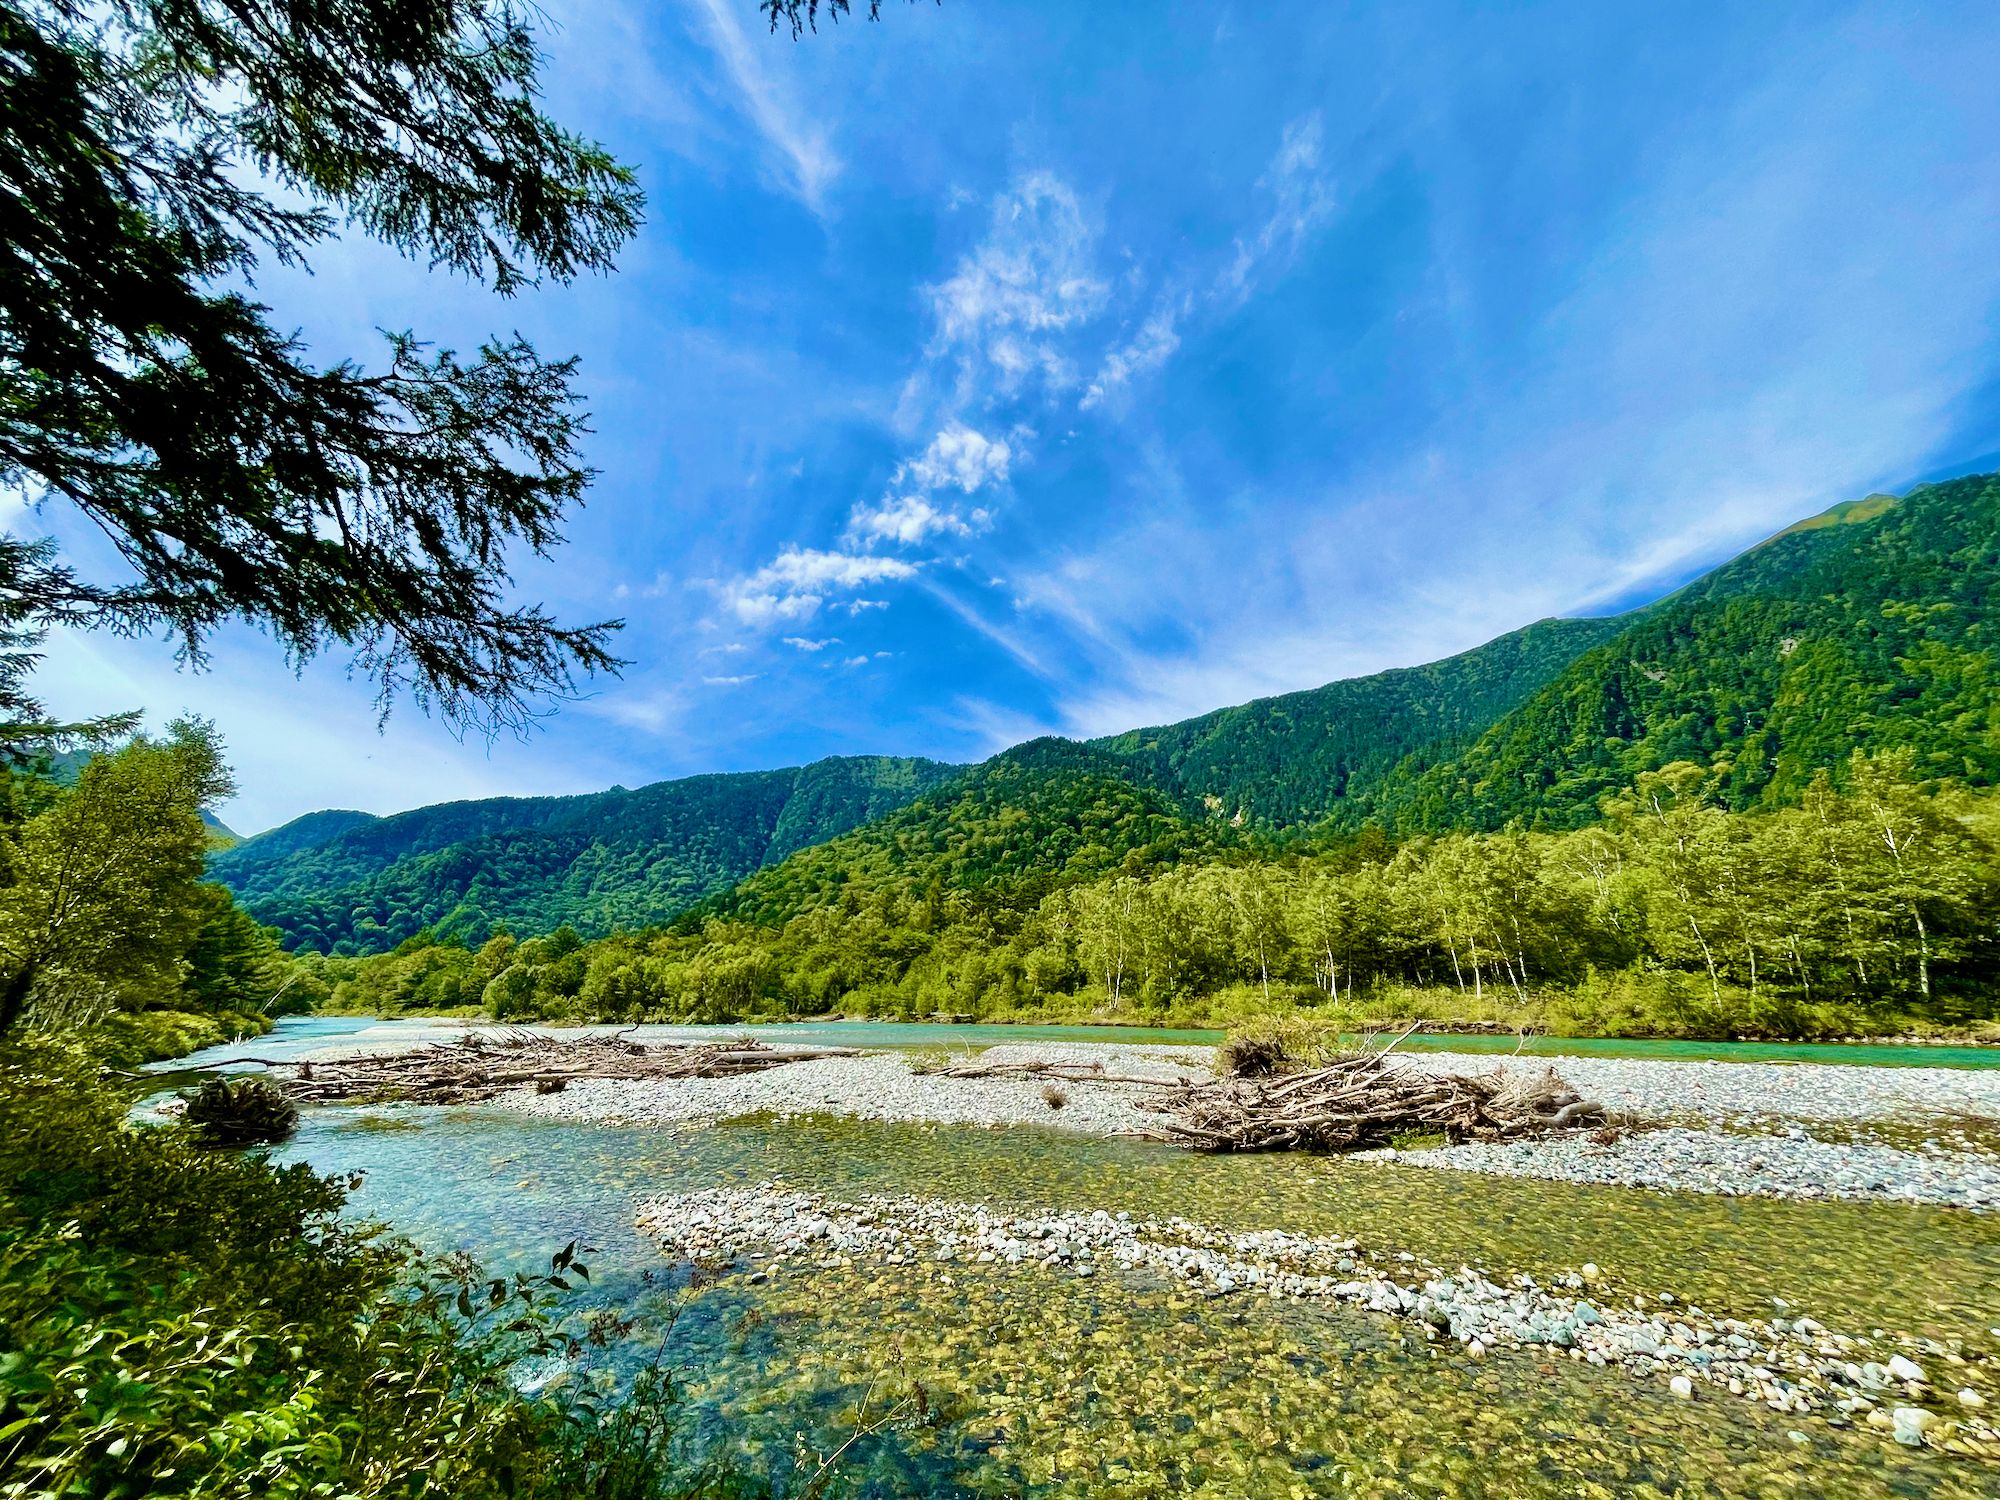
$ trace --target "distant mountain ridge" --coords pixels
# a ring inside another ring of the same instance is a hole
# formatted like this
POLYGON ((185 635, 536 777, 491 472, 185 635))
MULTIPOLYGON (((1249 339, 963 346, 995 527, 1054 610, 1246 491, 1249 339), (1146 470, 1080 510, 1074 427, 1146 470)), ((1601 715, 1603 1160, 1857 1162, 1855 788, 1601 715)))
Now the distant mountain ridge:
POLYGON ((2000 476, 1986 475, 1919 487, 1900 499, 1881 495, 1839 506, 1790 528, 1635 614, 1614 638, 1583 654, 1446 764, 1404 768, 1348 817, 1364 815, 1395 829, 1496 828, 1517 819, 1536 827, 1576 827, 1593 820, 1604 795, 1628 786, 1638 773, 1680 760, 1722 768, 1721 795, 1738 810, 1791 800, 1821 768, 1837 768, 1853 750, 1908 747, 1928 774, 1987 786, 2000 780, 2000 670, 1993 655, 2000 622, 2000 476))
POLYGON ((1275 837, 1309 840, 1377 825, 1396 835, 1505 825, 1577 827, 1639 772, 1682 759, 1716 767, 1732 806, 1783 801, 1856 748, 1910 745, 1932 773, 1987 785, 2000 780, 2000 677, 1991 652, 2000 597, 2000 477, 1983 476, 1845 503, 1794 525, 1658 602, 1609 620, 1543 620, 1444 661, 1347 680, 1086 743, 1037 739, 974 767, 862 758, 785 771, 696 778, 586 797, 446 804, 380 820, 353 813, 317 813, 213 857, 210 867, 292 942, 356 952, 391 946, 425 925, 475 938, 501 922, 523 932, 570 923, 589 933, 718 915, 775 923, 803 910, 843 908, 846 891, 889 880, 941 899, 976 901, 1275 837))
POLYGON ((1223 816, 1283 826, 1314 823, 1335 815, 1344 804, 1362 804, 1413 755, 1431 764, 1458 753, 1587 650, 1613 637, 1625 626, 1621 619, 1546 619, 1444 660, 1253 701, 1164 726, 1130 731, 1091 742, 1152 770, 1223 816))
POLYGON ((385 818, 346 810, 310 814, 212 856, 209 868, 258 920, 279 927, 288 946, 310 945, 323 951, 379 951, 426 930, 478 940, 499 926, 530 935, 568 923, 588 935, 658 922, 774 861, 892 811, 961 768, 918 758, 850 757, 776 771, 708 775, 578 796, 492 799, 431 805, 385 818))

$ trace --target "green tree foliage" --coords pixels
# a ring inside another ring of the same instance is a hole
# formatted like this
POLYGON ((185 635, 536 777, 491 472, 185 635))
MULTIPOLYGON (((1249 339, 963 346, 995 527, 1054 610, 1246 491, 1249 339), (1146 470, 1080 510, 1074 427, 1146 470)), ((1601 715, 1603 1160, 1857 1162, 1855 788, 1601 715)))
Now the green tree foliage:
POLYGON ((48 808, 20 825, 6 851, 8 884, 0 890, 0 1031, 11 1025, 30 1007, 51 1015, 92 1015, 125 1004, 134 1008, 177 992, 186 971, 186 955, 204 924, 204 901, 197 886, 207 842, 198 807, 232 790, 214 735, 207 724, 178 720, 163 742, 140 738, 114 754, 94 758, 48 808))
POLYGON ((27 1018, 55 1027, 89 1026, 97 1050, 106 1062, 132 1064, 182 1053, 267 1024, 265 1016, 318 998, 270 930, 256 925, 222 886, 200 882, 205 853, 214 841, 201 806, 231 789, 218 742, 207 724, 187 719, 171 726, 166 739, 136 738, 114 752, 70 756, 49 775, 15 769, 0 779, 6 795, 0 806, 0 1035, 27 1018))
POLYGON ((378 366, 316 360, 243 292, 262 263, 306 264, 314 247, 349 229, 512 293, 535 280, 603 271, 638 221, 640 197, 630 172, 537 107, 537 54, 521 9, 498 0, 325 0, 297 4, 258 0, 3 0, 0 25, 0 484, 34 501, 69 506, 115 542, 129 575, 94 579, 40 546, 0 539, 0 628, 72 623, 170 632, 194 657, 217 625, 235 616, 265 625, 296 660, 341 643, 389 696, 403 689, 454 719, 520 723, 541 693, 568 689, 576 673, 612 668, 606 623, 573 628, 507 598, 509 549, 547 550, 588 482, 572 360, 547 360, 516 336, 463 356, 393 332, 378 366))
POLYGON ((1356 810, 1406 829, 1497 828, 1518 817, 1547 828, 1579 827, 1597 818, 1601 800, 1646 773, 1683 760, 1709 769, 1723 804, 1738 809, 1795 802, 1822 770, 1841 770, 1853 750, 1910 749, 1923 774, 1988 786, 2000 779, 2000 677, 1995 674, 1992 601, 2000 596, 2000 476, 1979 476, 1845 506, 1772 539, 1634 617, 1617 637, 1585 654, 1452 761, 1429 768, 1411 764, 1356 810))
POLYGON ((703 906, 692 920, 719 914, 762 921, 842 902, 848 887, 892 884, 923 891, 936 909, 950 892, 963 896, 989 889, 1007 891, 1009 900, 1119 868, 1137 868, 1172 861, 1228 835, 1211 819, 1192 819, 1178 791, 1114 753, 1064 740, 1045 737, 1008 750, 908 805, 846 836, 802 851, 703 906))
POLYGON ((1925 781, 1912 751, 1893 751, 1817 776, 1798 807, 1746 815, 1728 810, 1721 778, 1687 761, 1641 775, 1600 826, 1576 831, 1416 836, 1393 848, 1379 838, 1284 852, 1249 845, 1224 826, 1198 841, 1156 808, 1061 798, 1085 783, 1074 774, 1025 789, 1016 765, 1002 787, 960 788, 767 871, 676 928, 580 942, 573 933, 479 949, 414 942, 383 958, 319 960, 319 979, 338 1006, 396 1013, 445 994, 500 1018, 657 1016, 707 1021, 839 1011, 897 1015, 1091 1016, 1141 1020, 1305 1007, 1356 1017, 1413 992, 1489 1020, 1696 1035, 1794 1035, 1989 1021, 1999 972, 2000 852, 1995 798, 1925 781), (1045 867, 1029 857, 1061 828, 1092 855, 1045 867))
POLYGON ((886 814, 957 773, 958 768, 920 759, 852 756, 783 771, 693 777, 637 789, 566 798, 511 798, 437 805, 381 820, 353 812, 316 813, 211 856, 210 873, 231 888, 256 919, 277 926, 290 946, 337 954, 383 951, 427 931, 478 943, 500 927, 539 933, 567 923, 590 935, 663 922, 764 866, 886 814))

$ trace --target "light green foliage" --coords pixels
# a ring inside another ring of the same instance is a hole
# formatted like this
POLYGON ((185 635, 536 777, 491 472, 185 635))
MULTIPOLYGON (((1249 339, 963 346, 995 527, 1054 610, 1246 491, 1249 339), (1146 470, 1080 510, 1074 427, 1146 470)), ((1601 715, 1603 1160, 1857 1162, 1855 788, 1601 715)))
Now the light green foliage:
MULTIPOLYGON (((724 917, 580 945, 573 933, 480 950, 414 943, 385 958, 318 960, 338 996, 381 995, 391 1010, 417 1003, 437 972, 477 979, 487 1013, 499 1018, 657 1016, 707 1021, 823 1013, 1208 1020, 1283 1010, 1354 1026, 1439 1015, 1567 1030, 1756 1035, 1816 1034, 1974 1023, 1991 1016, 2000 871, 1991 798, 1922 782, 1910 752, 1852 758, 1838 779, 1822 773, 1798 808, 1735 814, 1721 806, 1720 773, 1684 763, 1643 774, 1598 827, 1562 834, 1513 831, 1412 838, 1399 846, 1335 844, 1316 855, 1192 845, 1165 862, 1118 862, 1094 878, 1056 883, 1031 867, 969 890, 947 886, 918 849, 907 875, 868 857, 872 833, 853 836, 860 857, 846 882, 794 886, 805 909, 760 923, 724 917)), ((781 866, 749 905, 771 904, 781 866)), ((952 844, 961 862, 976 838, 952 844)))
POLYGON ((7 850, 9 883, 0 892, 0 1031, 31 1007, 48 1016, 91 1016, 168 999, 177 992, 207 904, 197 892, 207 838, 197 809, 232 789, 212 728, 197 721, 177 721, 166 740, 136 739, 116 753, 94 758, 50 806, 18 826, 7 850))
POLYGON ((199 882, 207 840, 201 806, 231 789, 213 730, 200 721, 178 721, 164 739, 136 738, 112 752, 44 760, 45 775, 28 769, 5 772, 0 810, 0 1033, 27 1017, 47 1027, 89 1026, 97 1054, 110 1065, 131 1066, 268 1028, 268 1017, 323 1000, 307 967, 282 954, 270 929, 261 928, 236 906, 225 887, 199 882))

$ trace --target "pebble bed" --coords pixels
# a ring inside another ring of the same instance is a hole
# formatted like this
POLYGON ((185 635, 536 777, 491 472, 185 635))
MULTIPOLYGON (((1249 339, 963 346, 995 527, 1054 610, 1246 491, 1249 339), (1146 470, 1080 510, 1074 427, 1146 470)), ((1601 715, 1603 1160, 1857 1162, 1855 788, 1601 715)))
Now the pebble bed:
POLYGON ((1456 1341, 1475 1359, 1496 1348, 1538 1347, 1639 1378, 1662 1380, 1682 1399, 1726 1395, 1843 1426, 1865 1423, 1907 1445, 2000 1459, 2000 1437, 1981 1389, 1995 1386, 1991 1362, 1943 1345, 1875 1331, 1872 1337, 1834 1332, 1782 1305, 1767 1321, 1713 1317, 1664 1293, 1624 1307, 1593 1291, 1598 1268, 1586 1264, 1548 1287, 1523 1274, 1503 1285, 1469 1266, 1446 1271, 1410 1253, 1369 1251, 1350 1239, 1311 1237, 1276 1230, 1226 1231, 1180 1218, 1141 1221, 1102 1210, 1018 1217, 982 1205, 922 1198, 870 1196, 846 1203, 770 1183, 751 1188, 719 1188, 644 1199, 638 1225, 673 1256, 698 1263, 733 1267, 756 1283, 784 1274, 847 1267, 859 1260, 923 1269, 948 1279, 954 1266, 1036 1266, 1085 1279, 1104 1272, 1172 1277, 1208 1294, 1327 1299, 1413 1322, 1430 1339, 1456 1341))
MULTIPOLYGON (((1059 1082, 1063 1106, 1051 1107, 1040 1080, 1024 1078, 957 1079, 913 1070, 910 1059, 897 1053, 870 1053, 850 1057, 818 1058, 730 1078, 574 1082, 559 1094, 509 1096, 511 1106, 550 1117, 665 1125, 696 1124, 763 1113, 778 1117, 829 1114, 865 1119, 992 1127, 1031 1124, 1095 1135, 1139 1134, 1152 1122, 1139 1102, 1149 1090, 1133 1085, 1059 1082)), ((986 1065, 1037 1060, 1105 1064, 1107 1071, 1163 1079, 1207 1074, 1208 1048, 1191 1048, 1186 1059, 1149 1049, 1061 1043, 992 1047, 977 1059, 986 1065)))
POLYGON ((1788 1135, 1756 1136, 1681 1128, 1633 1131, 1608 1144, 1598 1144, 1587 1135, 1501 1143, 1468 1143, 1420 1151, 1357 1152, 1358 1159, 1590 1184, 1806 1200, 1873 1200, 1931 1204, 1985 1211, 2000 1209, 2000 1162, 1989 1156, 1939 1149, 1912 1151, 1883 1146, 1821 1142, 1798 1130, 1788 1135))
MULTIPOLYGON (((1613 1110, 1676 1123, 1669 1128, 1632 1130, 1607 1145, 1584 1133, 1501 1144, 1470 1144, 1364 1155, 1412 1166, 1707 1194, 1924 1203, 1982 1211, 2000 1210, 2000 1158, 1927 1140, 1918 1149, 1814 1140, 1797 1122, 1942 1121, 1954 1116, 2000 1117, 2000 1071, 1610 1059, 1555 1059, 1553 1065, 1576 1086, 1613 1110)), ((729 1079, 575 1083, 559 1094, 510 1096, 509 1106, 555 1118, 686 1127, 749 1115, 793 1116, 817 1114, 981 1127, 1029 1125, 1107 1136, 1145 1133, 1151 1125, 1143 1086, 1093 1082, 1059 1082, 1060 1108, 1052 1107, 1042 1081, 1022 1078, 959 1079, 915 1071, 903 1054, 877 1053, 811 1060, 729 1079)), ((1146 1077, 1206 1076, 1210 1049, 1048 1042, 994 1046, 979 1056, 986 1065, 1042 1060, 1146 1077)), ((1440 1071, 1483 1072, 1498 1066, 1542 1068, 1550 1062, 1463 1054, 1410 1054, 1408 1064, 1440 1071)))

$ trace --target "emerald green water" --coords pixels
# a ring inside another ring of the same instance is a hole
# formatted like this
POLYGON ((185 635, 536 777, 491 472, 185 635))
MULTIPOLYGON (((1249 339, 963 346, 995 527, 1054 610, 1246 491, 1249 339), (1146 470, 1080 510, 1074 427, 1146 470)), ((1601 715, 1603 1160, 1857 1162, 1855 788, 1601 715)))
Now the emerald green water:
MULTIPOLYGON (((640 1316, 625 1357, 646 1357, 661 1337, 692 1394, 687 1451, 717 1453, 794 1484, 867 1419, 896 1408, 897 1419, 847 1452, 830 1494, 850 1497, 1184 1495, 1284 1500, 1299 1496, 1989 1496, 2000 1491, 2000 1465, 1896 1446, 1875 1429, 1843 1429, 1708 1393, 1689 1404, 1663 1385, 1529 1351, 1496 1351, 1479 1362, 1398 1322, 1353 1309, 1235 1296, 1213 1300, 1133 1272, 1078 1280, 1034 1267, 857 1264, 837 1270, 779 1270, 760 1286, 739 1273, 696 1286, 634 1229, 633 1206, 641 1195, 774 1180, 835 1198, 912 1193, 1033 1210, 1091 1208, 1355 1237, 1374 1250, 1545 1278, 1595 1261, 1607 1300, 1670 1290, 1715 1314, 1770 1315, 1774 1296, 1838 1331, 1895 1330, 1941 1341, 1967 1358, 1946 1376, 2000 1404, 2000 1225, 1993 1216, 1888 1204, 1806 1204, 1661 1195, 1294 1156, 1200 1158, 1146 1142, 1090 1140, 1039 1129, 984 1131, 824 1119, 743 1121, 680 1133, 549 1121, 489 1109, 315 1110, 282 1156, 365 1177, 354 1206, 435 1248, 464 1248, 492 1264, 534 1265, 574 1237, 592 1247, 593 1297, 640 1316)), ((296 1022, 237 1051, 267 1057, 364 1038, 361 1022, 296 1022)), ((885 1042, 933 1044, 945 1027, 868 1029, 885 1042)), ((953 1028, 967 1044, 1023 1037, 1019 1028, 953 1028)), ((616 1365, 559 1373, 561 1379, 613 1381, 616 1365)), ((1106 1037, 1100 1028, 1058 1028, 1057 1036, 1106 1037)))

